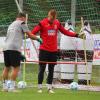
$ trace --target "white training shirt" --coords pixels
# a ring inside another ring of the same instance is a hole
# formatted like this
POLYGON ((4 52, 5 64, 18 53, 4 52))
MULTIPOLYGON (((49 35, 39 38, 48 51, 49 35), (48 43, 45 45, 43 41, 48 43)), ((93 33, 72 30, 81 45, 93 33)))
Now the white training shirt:
POLYGON ((25 24, 26 23, 20 20, 18 20, 14 21, 11 25, 9 25, 7 32, 7 36, 5 40, 5 42, 4 51, 9 50, 13 50, 20 51, 22 45, 23 37, 24 39, 24 34, 25 32, 29 32, 29 30, 28 26, 25 24))

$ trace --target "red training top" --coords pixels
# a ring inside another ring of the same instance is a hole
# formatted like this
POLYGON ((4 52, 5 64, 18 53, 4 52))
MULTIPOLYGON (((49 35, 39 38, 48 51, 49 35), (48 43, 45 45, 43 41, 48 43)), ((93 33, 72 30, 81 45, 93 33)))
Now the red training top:
POLYGON ((43 42, 40 46, 40 50, 45 50, 51 52, 56 52, 57 50, 57 36, 58 30, 65 35, 73 37, 77 37, 77 34, 74 32, 69 32, 68 30, 64 29, 64 28, 57 19, 55 20, 54 21, 51 25, 50 22, 48 19, 49 18, 46 18, 44 19, 41 21, 40 21, 39 25, 35 26, 33 30, 32 29, 32 34, 35 34, 40 31, 40 37, 42 38, 43 42))

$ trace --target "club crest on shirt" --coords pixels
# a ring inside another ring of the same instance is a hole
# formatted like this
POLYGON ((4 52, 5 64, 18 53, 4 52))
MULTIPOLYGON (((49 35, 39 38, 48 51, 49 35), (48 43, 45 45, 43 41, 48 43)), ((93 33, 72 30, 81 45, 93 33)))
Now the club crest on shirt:
POLYGON ((45 24, 45 27, 49 27, 50 25, 51 24, 47 24, 46 26, 45 24))

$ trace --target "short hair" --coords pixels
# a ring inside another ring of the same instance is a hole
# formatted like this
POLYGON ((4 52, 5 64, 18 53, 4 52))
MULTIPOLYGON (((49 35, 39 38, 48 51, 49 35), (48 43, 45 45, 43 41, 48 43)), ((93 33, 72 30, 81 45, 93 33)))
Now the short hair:
POLYGON ((24 13, 20 13, 22 12, 18 13, 17 18, 26 17, 26 14, 24 13))
POLYGON ((49 10, 48 14, 49 12, 51 16, 52 15, 54 18, 57 14, 57 11, 55 9, 50 9, 52 10, 49 10))

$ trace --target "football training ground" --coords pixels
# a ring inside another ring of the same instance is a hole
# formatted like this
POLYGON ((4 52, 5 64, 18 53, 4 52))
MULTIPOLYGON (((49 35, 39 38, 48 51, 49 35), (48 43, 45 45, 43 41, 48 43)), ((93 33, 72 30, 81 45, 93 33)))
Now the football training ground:
POLYGON ((43 89, 43 93, 39 94, 38 92, 37 94, 37 88, 32 88, 28 89, 21 90, 21 92, 17 93, 2 92, 0 92, 0 100, 99 100, 100 98, 100 92, 95 92, 81 91, 74 91, 63 89, 55 89, 55 94, 49 94, 46 89, 43 89))

